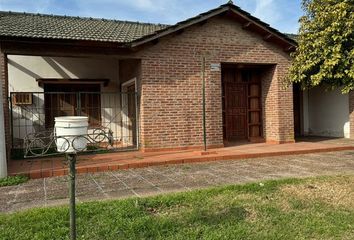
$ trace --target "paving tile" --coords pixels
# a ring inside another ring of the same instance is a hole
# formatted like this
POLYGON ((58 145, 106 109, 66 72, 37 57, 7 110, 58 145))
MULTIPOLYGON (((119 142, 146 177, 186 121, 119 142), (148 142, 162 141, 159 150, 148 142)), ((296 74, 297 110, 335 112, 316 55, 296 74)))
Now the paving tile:
POLYGON ((136 177, 138 178, 140 177, 153 184, 156 185, 163 183, 167 183, 171 181, 166 177, 165 176, 151 173, 147 174, 140 174, 136 177))
POLYGON ((122 182, 117 179, 106 173, 102 174, 102 173, 98 175, 94 174, 93 173, 92 177, 96 182, 105 192, 110 190, 111 189, 125 189, 126 187, 122 182))
POLYGON ((148 196, 155 195, 160 193, 162 193, 155 188, 150 186, 146 186, 144 187, 136 187, 132 188, 138 195, 143 196, 148 196))
POLYGON ((131 178, 126 178, 123 180, 125 184, 131 188, 137 188, 152 187, 150 183, 149 183, 143 179, 136 177, 129 177, 131 178))
POLYGON ((18 192, 19 187, 17 186, 5 186, 0 188, 0 203, 11 201, 15 197, 17 190, 18 192))
POLYGON ((90 186, 90 187, 85 186, 81 186, 76 188, 76 196, 81 199, 86 198, 84 199, 90 198, 94 198, 98 197, 99 198, 103 198, 105 197, 103 193, 98 189, 95 187, 90 186))
POLYGON ((13 204, 10 204, 4 203, 0 205, 0 212, 11 212, 13 207, 13 204))
POLYGON ((16 203, 24 203, 33 202, 44 203, 45 201, 43 188, 42 190, 34 191, 27 191, 22 193, 18 193, 15 201, 13 202, 16 203))
POLYGON ((17 202, 11 205, 11 207, 10 212, 14 212, 21 211, 32 208, 37 207, 41 207, 45 206, 45 205, 44 201, 32 201, 30 202, 17 202))
POLYGON ((46 199, 49 200, 63 199, 68 198, 69 194, 69 188, 68 186, 63 188, 58 188, 46 189, 46 199))
POLYGON ((106 192, 110 198, 114 199, 119 198, 136 197, 136 196, 131 190, 127 189, 109 189, 111 190, 107 190, 106 192))
MULTIPOLYGON (((292 177, 302 177, 339 174, 354 174, 354 151, 343 151, 341 152, 322 153, 299 155, 271 157, 252 159, 206 162, 206 163, 160 166, 144 168, 82 174, 77 175, 76 190, 78 201, 86 201, 132 197, 139 197, 165 193, 185 191, 213 186, 225 185, 292 177)), ((48 206, 68 203, 68 176, 31 180, 21 185, 0 188, 0 212, 16 211, 36 206, 48 206)))
POLYGON ((165 184, 161 184, 157 186, 164 192, 162 193, 167 193, 180 192, 190 190, 180 185, 173 183, 163 183, 165 184))
POLYGON ((46 206, 52 206, 65 205, 69 205, 69 198, 63 198, 61 199, 53 199, 49 200, 46 202, 46 206))

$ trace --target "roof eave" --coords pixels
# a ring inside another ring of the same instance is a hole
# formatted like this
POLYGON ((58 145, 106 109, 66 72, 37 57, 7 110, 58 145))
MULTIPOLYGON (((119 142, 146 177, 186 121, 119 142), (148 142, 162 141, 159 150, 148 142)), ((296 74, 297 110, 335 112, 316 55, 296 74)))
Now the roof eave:
POLYGON ((289 44, 290 47, 296 48, 298 44, 294 40, 281 33, 277 30, 269 26, 263 26, 267 24, 258 19, 257 20, 251 15, 245 11, 236 6, 232 4, 224 4, 217 8, 208 12, 204 13, 185 21, 180 22, 176 24, 166 28, 158 31, 154 33, 143 37, 126 44, 127 47, 135 48, 147 43, 154 41, 160 38, 179 31, 196 24, 200 23, 220 14, 230 11, 240 16, 254 25, 263 30, 275 36, 281 40, 289 44))
POLYGON ((165 36, 173 33, 204 21, 214 16, 216 16, 223 13, 228 11, 229 9, 228 7, 225 7, 217 9, 212 13, 201 17, 199 17, 200 15, 193 17, 190 21, 190 22, 182 24, 186 21, 183 21, 176 24, 166 28, 158 31, 152 34, 148 35, 136 40, 131 42, 132 43, 126 44, 132 48, 134 48, 144 44, 155 40, 165 36), (199 19, 195 19, 193 22, 193 18, 197 18, 199 19))
POLYGON ((239 15, 253 24, 258 27, 269 33, 274 35, 285 41, 294 47, 297 47, 297 42, 284 34, 278 31, 278 30, 271 27, 267 24, 258 19, 257 20, 253 20, 256 18, 254 17, 245 11, 233 5, 230 9, 232 12, 239 15), (264 24, 262 24, 258 22, 262 22, 264 24), (262 26, 264 25, 268 25, 269 26, 262 26), (237 9, 237 10, 235 9, 236 7, 237 9))
POLYGON ((105 47, 126 48, 127 48, 126 43, 124 42, 105 41, 101 41, 86 39, 55 38, 34 37, 12 36, 0 36, 0 42, 21 42, 23 43, 28 42, 26 43, 33 42, 38 42, 42 43, 43 42, 51 44, 71 45, 73 46, 77 45, 84 46, 90 46, 105 47))

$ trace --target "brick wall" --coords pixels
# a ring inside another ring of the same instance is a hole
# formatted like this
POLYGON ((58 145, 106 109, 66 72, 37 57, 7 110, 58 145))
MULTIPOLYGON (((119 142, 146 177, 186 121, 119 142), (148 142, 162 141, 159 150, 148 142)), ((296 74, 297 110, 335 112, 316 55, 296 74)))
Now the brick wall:
POLYGON ((350 126, 350 138, 353 139, 354 139, 354 91, 351 91, 349 94, 349 110, 350 126))
MULTIPOLYGON (((141 60, 141 80, 139 86, 141 95, 140 104, 140 144, 146 149, 187 148, 198 148, 203 145, 201 60, 202 55, 206 55, 206 82, 207 142, 209 146, 223 146, 222 120, 221 71, 210 72, 210 63, 239 63, 266 64, 273 65, 265 72, 262 82, 263 128, 265 139, 270 142, 288 142, 294 140, 293 121, 292 88, 283 89, 282 80, 290 63, 290 57, 278 46, 263 40, 262 36, 243 29, 237 22, 221 17, 215 17, 204 24, 191 27, 180 34, 163 38, 156 44, 145 48, 130 56, 141 60)), ((6 133, 8 147, 10 143, 10 134, 9 115, 7 97, 7 65, 3 64, 7 55, 1 54, 1 78, 3 85, 6 133)))
POLYGON ((2 90, 1 88, 3 98, 2 101, 3 101, 4 117, 4 122, 5 132, 7 159, 9 159, 9 154, 11 145, 10 124, 9 106, 8 101, 8 74, 7 59, 7 55, 3 53, 1 46, 0 47, 0 67, 1 65, 0 74, 0 78, 1 84, 2 90))
POLYGON ((197 147, 203 145, 202 124, 202 103, 201 58, 203 54, 207 56, 206 66, 206 99, 208 145, 223 145, 222 119, 221 72, 210 72, 210 63, 247 63, 270 64, 274 66, 267 71, 262 81, 263 93, 263 108, 264 136, 268 142, 294 142, 293 119, 292 88, 283 88, 282 79, 286 74, 290 61, 288 54, 284 52, 282 48, 263 40, 261 36, 245 30, 236 22, 222 17, 217 17, 210 20, 206 24, 191 27, 180 34, 162 39, 155 45, 140 51, 135 55, 142 59, 141 70, 142 74, 141 85, 141 143, 144 148, 166 148, 197 147))

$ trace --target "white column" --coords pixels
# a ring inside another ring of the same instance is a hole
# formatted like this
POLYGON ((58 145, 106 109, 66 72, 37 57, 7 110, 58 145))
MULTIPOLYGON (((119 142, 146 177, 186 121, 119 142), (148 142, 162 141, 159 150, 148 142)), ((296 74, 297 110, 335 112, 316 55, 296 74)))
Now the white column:
MULTIPOLYGON (((7 163, 6 154, 5 129, 4 120, 3 101, 3 90, 2 92, 3 87, 3 83, 0 77, 0 178, 6 177, 7 175, 7 163)), ((1 61, 2 64, 7 64, 7 61, 1 61)), ((7 69, 3 66, 0 66, 3 69, 7 69)))

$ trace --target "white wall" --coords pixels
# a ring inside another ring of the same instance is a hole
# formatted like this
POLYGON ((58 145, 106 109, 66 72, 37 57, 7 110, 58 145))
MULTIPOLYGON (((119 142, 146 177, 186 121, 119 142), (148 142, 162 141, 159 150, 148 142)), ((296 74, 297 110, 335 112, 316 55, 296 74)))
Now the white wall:
POLYGON ((325 87, 321 86, 322 87, 316 87, 308 91, 304 91, 303 96, 304 130, 305 135, 309 135, 333 137, 342 137, 349 138, 350 131, 349 124, 349 97, 347 94, 343 95, 340 90, 326 91, 325 87))
POLYGON ((69 79, 71 78, 102 79, 106 78, 111 80, 107 88, 101 89, 104 91, 119 89, 119 63, 117 59, 83 58, 53 57, 10 55, 9 54, 8 58, 8 67, 9 89, 10 92, 19 91, 34 91, 43 92, 42 88, 38 86, 36 79, 41 78, 48 78, 69 79))
MULTIPOLYGON (((118 59, 110 58, 85 58, 53 57, 8 55, 8 68, 9 92, 43 92, 43 88, 39 86, 36 79, 41 78, 74 79, 84 78, 87 79, 110 79, 109 83, 107 87, 101 87, 101 92, 120 92, 119 73, 119 63, 118 59)), ((15 128, 13 133, 15 137, 21 139, 27 134, 36 130, 36 126, 43 125, 44 111, 39 109, 44 109, 44 102, 43 95, 38 95, 35 100, 38 104, 37 109, 29 108, 26 114, 26 109, 14 108, 14 125, 23 126, 25 125, 33 127, 19 128, 15 128)), ((104 95, 101 99, 102 110, 101 114, 104 125, 114 131, 117 136, 121 135, 116 131, 120 131, 120 112, 119 108, 120 104, 120 95, 108 94, 110 95, 104 95), (114 118, 113 122, 109 123, 112 118, 114 118)))

